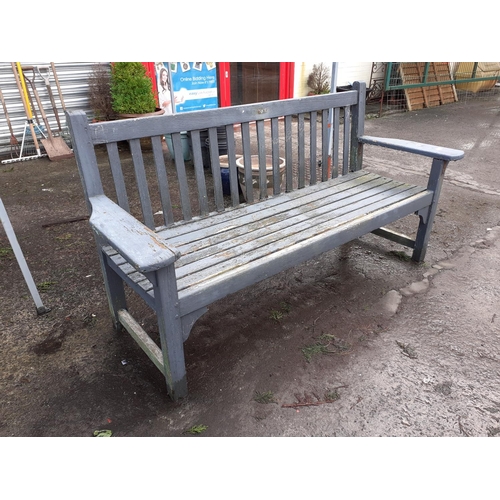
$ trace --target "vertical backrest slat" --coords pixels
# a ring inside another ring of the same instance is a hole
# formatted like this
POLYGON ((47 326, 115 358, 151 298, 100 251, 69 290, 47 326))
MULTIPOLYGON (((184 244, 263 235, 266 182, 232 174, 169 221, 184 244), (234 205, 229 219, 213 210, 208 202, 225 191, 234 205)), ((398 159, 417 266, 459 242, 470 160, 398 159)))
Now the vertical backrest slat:
POLYGON ((166 169, 160 136, 151 137, 155 166, 159 189, 164 221, 166 225, 171 225, 174 221, 172 206, 169 188, 169 184, 166 172, 166 169))
POLYGON ((258 157, 259 169, 259 199, 263 199, 267 198, 267 164, 266 151, 264 121, 259 119, 256 123, 256 132, 258 157))
POLYGON ((285 122, 285 158, 286 166, 285 170, 286 174, 286 192, 289 192, 293 190, 293 156, 292 127, 292 115, 286 115, 284 120, 285 122))
POLYGON ((334 107, 333 126, 333 140, 332 163, 332 177, 334 178, 339 175, 339 155, 340 133, 340 110, 337 106, 335 109, 334 107))
POLYGON ((118 202, 119 206, 128 212, 130 211, 124 178, 119 155, 117 143, 113 142, 106 145, 110 166, 118 202))
POLYGON ((276 195, 280 194, 281 190, 280 155, 279 147, 280 145, 279 120, 278 118, 271 118, 271 150, 273 166, 273 194, 276 195))
POLYGON ((298 188, 300 189, 305 186, 305 122, 304 113, 300 113, 298 116, 297 134, 298 144, 298 188))
POLYGON ((349 158, 350 136, 350 116, 351 118, 350 110, 350 106, 346 106, 344 109, 344 121, 343 144, 343 157, 342 174, 345 175, 348 173, 349 167, 349 158))
POLYGON ((358 137, 362 136, 364 132, 365 106, 366 84, 363 82, 354 82, 353 89, 358 91, 358 104, 352 107, 351 145, 350 148, 350 167, 351 171, 357 171, 362 168, 363 144, 358 141, 358 137))
POLYGON ((208 196, 205 177, 202 150, 200 130, 195 130, 191 132, 191 136, 192 154, 194 162, 194 169, 197 186, 198 198, 200 209, 200 215, 207 215, 209 212, 208 196))
POLYGON ((136 181, 139 194, 140 202, 144 220, 144 224, 151 229, 155 229, 155 226, 147 179, 145 170, 143 157, 140 143, 140 139, 130 139, 129 143, 133 162, 136 181))
POLYGON ((313 185, 317 183, 317 111, 310 112, 310 177, 310 184, 313 185))
POLYGON ((322 112, 322 175, 322 181, 326 181, 330 177, 329 172, 329 138, 330 134, 328 118, 328 109, 324 109, 322 112))
POLYGON ((218 132, 217 127, 211 127, 209 130, 209 139, 210 155, 214 188, 214 193, 216 209, 218 211, 224 211, 224 205, 220 167, 219 151, 218 132))
POLYGON ((252 203, 254 201, 252 181, 251 143, 250 136, 250 126, 248 122, 241 123, 242 143, 243 153, 244 173, 245 197, 248 203, 252 203))
POLYGON ((192 220, 192 211, 185 165, 182 147, 181 137, 181 133, 173 133, 171 134, 174 151, 176 172, 179 185, 179 192, 182 212, 184 220, 192 220))
POLYGON ((234 125, 226 125, 227 149, 228 154, 229 174, 229 179, 231 198, 232 206, 235 207, 239 205, 239 189, 237 168, 236 161, 236 150, 234 132, 234 125))

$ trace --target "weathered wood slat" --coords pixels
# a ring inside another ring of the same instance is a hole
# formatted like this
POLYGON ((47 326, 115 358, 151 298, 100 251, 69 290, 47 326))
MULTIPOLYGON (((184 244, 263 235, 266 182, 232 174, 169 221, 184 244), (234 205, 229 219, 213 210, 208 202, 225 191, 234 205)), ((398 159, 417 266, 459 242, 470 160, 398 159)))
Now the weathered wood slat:
POLYGON ((292 130, 292 117, 288 114, 285 118, 285 135, 284 139, 285 147, 285 175, 286 179, 285 184, 285 191, 290 193, 293 189, 293 158, 292 154, 293 149, 292 138, 293 131, 292 130))
POLYGON ((267 198, 267 165, 265 136, 264 123, 263 119, 256 122, 258 157, 259 169, 258 178, 259 176, 259 198, 263 199, 267 198))
POLYGON ((330 177, 329 166, 329 153, 328 149, 329 139, 330 133, 328 125, 328 110, 324 109, 322 112, 322 159, 321 157, 322 165, 322 181, 326 181, 330 177))
MULTIPOLYGON (((337 177, 339 174, 339 155, 340 133, 340 108, 334 108, 333 113, 334 113, 333 120, 333 144, 332 159, 333 177, 337 177)), ((348 130, 344 126, 344 135, 348 130)))
POLYGON ((192 216, 192 210, 187 177, 184 159, 182 149, 181 135, 180 132, 171 134, 175 155, 175 165, 179 187, 179 191, 182 211, 184 220, 191 220, 192 216))
POLYGON ((242 141, 243 157, 243 163, 245 167, 244 177, 245 181, 245 194, 246 200, 250 203, 254 202, 253 189, 253 185, 252 172, 250 167, 251 163, 251 149, 250 128, 249 123, 242 123, 241 126, 242 141))
POLYGON ((204 168, 201 150, 201 140, 199 131, 193 131, 191 134, 191 138, 192 150, 194 158, 194 166, 196 181, 198 189, 198 200, 200 208, 200 215, 207 215, 209 211, 208 199, 206 182, 204 172, 204 168))
POLYGON ((298 147, 298 153, 298 188, 301 189, 305 186, 305 118, 303 113, 298 115, 297 131, 298 147))
POLYGON ((311 212, 307 217, 312 219, 314 210, 326 212, 352 202, 355 197, 370 196, 383 189, 389 189, 396 184, 385 178, 376 178, 367 181, 361 177, 358 182, 354 181, 342 183, 339 189, 316 191, 307 195, 300 199, 300 205, 296 200, 254 213, 245 215, 246 210, 242 211, 242 215, 237 219, 236 224, 229 224, 225 222, 214 223, 212 228, 191 231, 180 238, 170 237, 168 231, 159 234, 183 253, 183 257, 178 261, 178 265, 182 265, 190 252, 196 251, 219 243, 226 240, 234 240, 237 236, 245 235, 249 240, 253 238, 253 231, 285 221, 285 225, 293 225, 296 221, 293 217, 311 212), (329 205, 332 203, 337 204, 336 207, 329 205))
MULTIPOLYGON (((274 246, 272 254, 267 253, 271 258, 262 258, 258 260, 249 260, 257 255, 245 255, 246 263, 227 269, 214 269, 212 276, 206 276, 206 280, 195 283, 190 282, 188 287, 184 288, 185 283, 178 282, 182 314, 195 310, 205 305, 267 277, 282 271, 369 232, 391 221, 392 217, 387 217, 389 212, 381 208, 354 220, 348 214, 343 221, 338 221, 339 225, 336 230, 332 229, 328 223, 317 231, 311 230, 309 239, 304 232, 305 240, 297 240, 293 246, 287 245, 291 241, 282 241, 282 245, 274 246)), ((401 217, 413 212, 424 203, 429 201, 432 195, 423 192, 393 205, 391 209, 399 213, 401 217)))
POLYGON ((141 147, 139 139, 131 139, 129 142, 133 161, 136 180, 145 225, 151 229, 155 229, 155 225, 149 191, 148 183, 145 170, 141 147))
POLYGON ((315 185, 318 179, 317 178, 317 111, 310 112, 310 185, 315 185))
MULTIPOLYGON (((239 226, 241 217, 252 216, 256 217, 265 210, 277 210, 280 204, 289 203, 294 203, 299 204, 303 202, 303 197, 308 196, 316 192, 331 189, 333 188, 328 184, 322 183, 318 183, 306 191, 301 190, 297 190, 282 197, 277 197, 262 201, 258 205, 246 206, 244 211, 239 208, 235 210, 229 210, 222 214, 212 213, 209 217, 193 219, 190 223, 181 222, 169 228, 160 230, 159 235, 164 238, 163 233, 168 230, 168 238, 175 242, 181 241, 183 236, 194 231, 205 230, 214 233, 218 231, 217 227, 223 227, 227 225, 239 226)), ((361 177, 367 182, 379 177, 375 174, 361 171, 361 172, 352 173, 345 177, 338 178, 333 190, 343 189, 340 186, 345 183, 361 177)))
POLYGON ((271 149, 273 165, 273 194, 277 195, 281 193, 281 176, 279 168, 279 148, 280 144, 279 129, 279 125, 278 118, 271 118, 271 149))
POLYGON ((235 132, 233 125, 227 125, 226 127, 227 145, 228 151, 230 186, 231 198, 231 202, 233 207, 237 207, 239 204, 239 190, 238 175, 236 161, 236 157, 235 132))
POLYGON ((210 155, 212 175, 214 187, 214 196, 217 211, 224 211, 224 204, 220 168, 219 151, 218 132, 216 127, 209 127, 209 135, 210 155))
POLYGON ((325 205, 317 206, 310 211, 305 205, 290 212, 288 218, 284 212, 284 218, 269 218, 262 221, 259 228, 251 227, 246 227, 246 231, 227 239, 220 235, 211 246, 200 247, 195 243, 193 250, 189 246, 183 248, 183 256, 178 262, 179 278, 189 274, 204 267, 211 267, 217 261, 224 261, 234 257, 234 251, 238 254, 259 246, 260 242, 267 244, 298 233, 311 227, 320 225, 323 221, 335 219, 345 214, 368 207, 375 200, 382 196, 388 196, 395 195, 399 192, 408 189, 408 186, 396 186, 388 184, 371 190, 367 190, 339 201, 332 198, 325 200, 325 205))
POLYGON ((125 183, 121 166, 117 143, 108 143, 106 146, 116 193, 119 206, 128 212, 130 211, 125 183))
POLYGON ((345 107, 344 110, 344 125, 343 130, 344 128, 343 139, 343 155, 342 174, 345 175, 348 173, 349 165, 349 157, 350 141, 349 143, 350 135, 349 133, 350 129, 350 107, 345 107))
POLYGON ((162 149, 161 138, 157 136, 152 138, 152 146, 154 158, 154 162, 158 183, 159 191, 163 214, 163 218, 166 225, 171 225, 174 221, 171 198, 170 196, 169 183, 166 172, 166 168, 162 149))
POLYGON ((253 261, 258 258, 273 258, 273 253, 278 249, 287 247, 321 233, 333 232, 343 222, 354 220, 381 208, 395 204, 422 192, 422 189, 418 190, 407 185, 403 185, 382 191, 367 198, 355 197, 351 204, 348 199, 342 206, 342 202, 334 203, 322 210, 314 210, 295 217, 296 222, 291 224, 289 220, 252 232, 250 238, 246 234, 236 240, 237 244, 233 245, 233 240, 227 240, 227 244, 221 244, 215 248, 216 253, 205 257, 200 256, 191 263, 177 269, 179 290, 200 282, 214 275, 253 261))
POLYGON ((162 372, 164 367, 162 356, 162 351, 156 344, 147 334, 141 326, 135 320, 127 310, 121 310, 118 312, 119 318, 121 323, 132 337, 135 339, 138 344, 144 351, 147 355, 162 372))

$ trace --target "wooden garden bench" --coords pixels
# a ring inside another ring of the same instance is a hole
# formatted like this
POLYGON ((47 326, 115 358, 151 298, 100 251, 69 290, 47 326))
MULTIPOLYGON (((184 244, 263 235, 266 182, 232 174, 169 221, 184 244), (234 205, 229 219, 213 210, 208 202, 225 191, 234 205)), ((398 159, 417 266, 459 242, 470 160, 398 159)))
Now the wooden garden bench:
POLYGON ((183 345, 196 321, 214 301, 371 232, 412 248, 414 261, 424 260, 445 170, 449 162, 463 158, 462 151, 402 140, 364 136, 365 83, 356 81, 352 91, 294 99, 259 103, 180 114, 95 123, 90 123, 83 111, 68 111, 67 117, 102 268, 110 308, 115 328, 126 328, 164 375, 169 395, 175 400, 188 394, 183 345), (432 158, 427 186, 411 185, 362 170, 363 149, 365 145, 374 145, 432 158), (157 314, 160 348, 128 312, 123 283, 130 286, 157 314), (420 217, 415 239, 395 233, 383 227, 414 212, 420 217), (221 130, 225 131, 230 195, 224 195, 219 146, 221 130), (180 132, 189 132, 193 161, 184 161, 180 132), (165 160, 162 138, 170 133, 176 161, 165 160), (96 155, 96 146, 108 154, 105 164, 96 155), (207 141, 211 164, 202 164, 207 141), (252 158, 257 158, 260 168, 251 170, 252 158), (271 173, 266 170, 266 159, 272 157, 271 173), (245 165, 240 172, 241 188, 239 184, 237 163, 245 165))

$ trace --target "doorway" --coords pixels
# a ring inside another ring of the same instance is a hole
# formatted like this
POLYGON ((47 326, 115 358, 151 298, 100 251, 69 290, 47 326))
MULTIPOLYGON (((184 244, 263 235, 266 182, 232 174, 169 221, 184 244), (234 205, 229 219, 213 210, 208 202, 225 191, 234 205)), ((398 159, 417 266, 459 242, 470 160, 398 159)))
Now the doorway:
POLYGON ((279 99, 280 81, 280 62, 232 62, 230 66, 231 105, 247 104, 257 102, 276 100, 279 99))

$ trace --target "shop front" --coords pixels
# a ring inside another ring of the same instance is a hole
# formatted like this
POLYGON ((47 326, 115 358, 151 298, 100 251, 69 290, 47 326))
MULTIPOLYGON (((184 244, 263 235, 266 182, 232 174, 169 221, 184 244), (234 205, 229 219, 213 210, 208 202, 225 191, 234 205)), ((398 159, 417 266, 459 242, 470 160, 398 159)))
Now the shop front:
POLYGON ((219 107, 224 107, 272 100, 285 99, 293 97, 294 73, 294 63, 288 62, 158 62, 154 63, 143 63, 151 76, 160 107, 164 108, 167 114, 219 107), (171 102, 175 102, 173 109, 171 102))

